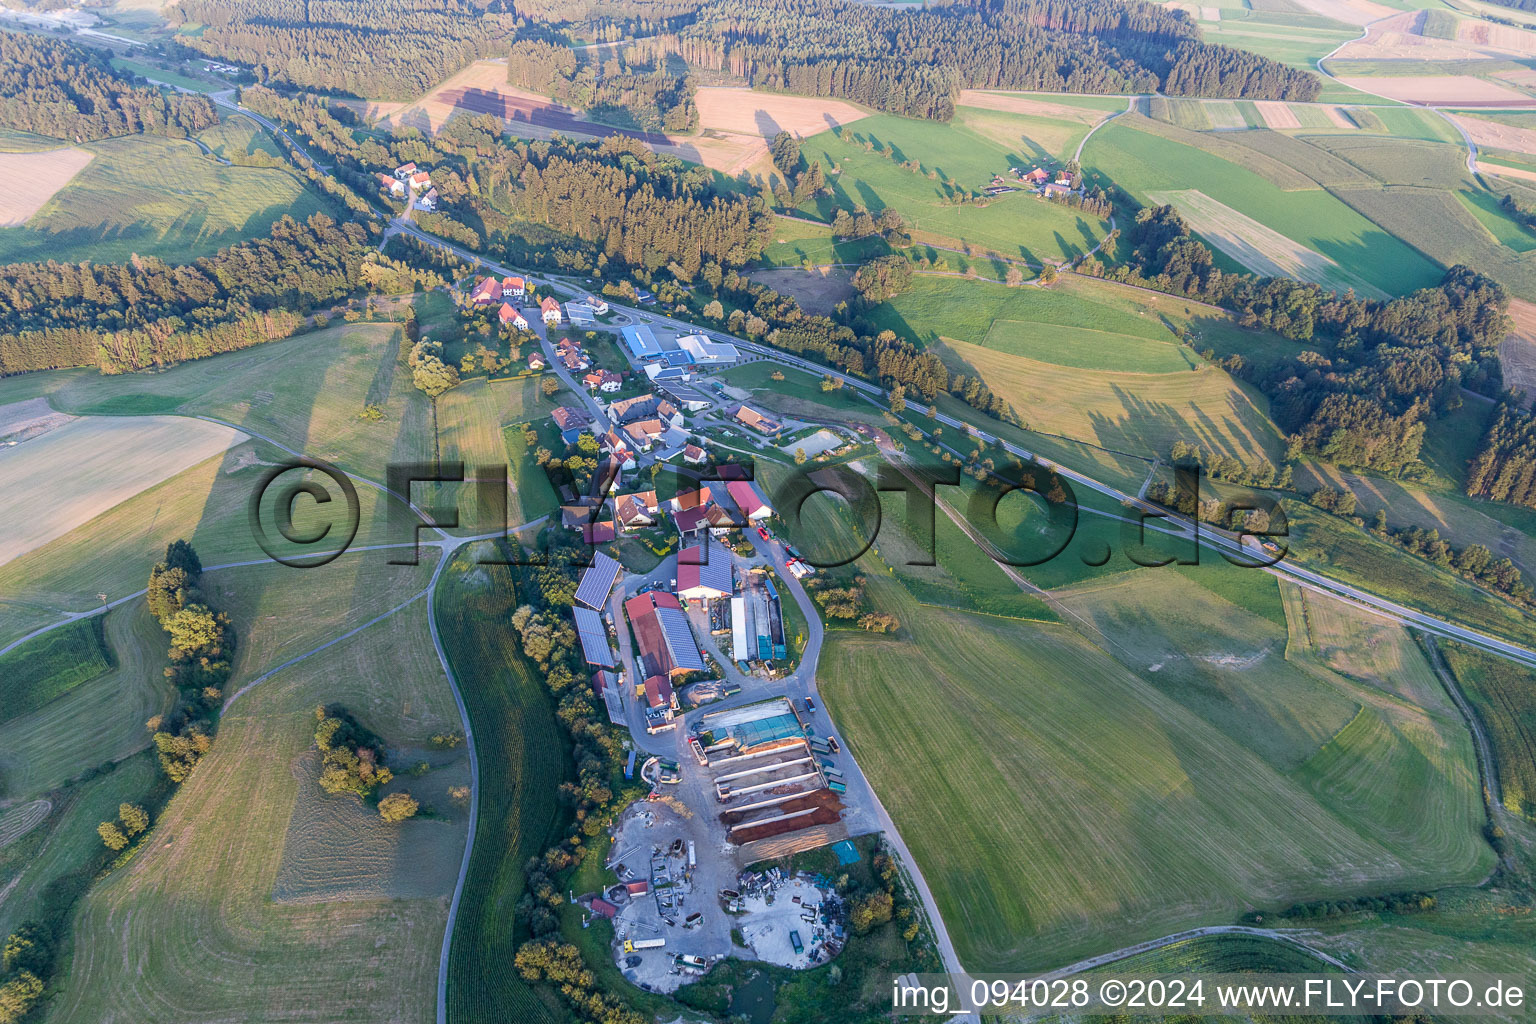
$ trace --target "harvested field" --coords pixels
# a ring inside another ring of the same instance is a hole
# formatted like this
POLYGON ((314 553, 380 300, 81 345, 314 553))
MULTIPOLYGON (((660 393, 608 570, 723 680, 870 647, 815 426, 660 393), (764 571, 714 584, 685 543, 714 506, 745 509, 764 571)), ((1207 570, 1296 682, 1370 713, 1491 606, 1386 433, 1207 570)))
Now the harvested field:
POLYGON ((1357 277, 1332 260, 1315 252, 1197 190, 1148 192, 1155 202, 1175 205, 1196 231, 1217 248, 1261 276, 1287 276, 1341 289, 1352 286, 1357 293, 1374 297, 1384 297, 1380 291, 1357 277))
POLYGON ((49 800, 41 799, 28 803, 0 810, 0 850, 25 835, 43 821, 51 813, 53 805, 49 800))
MULTIPOLYGON (((161 813, 154 840, 127 866, 89 889, 73 924, 71 974, 51 1009, 62 1020, 118 1022, 158 1020, 334 1022, 337 993, 344 992, 353 1019, 375 1021, 431 1021, 447 902, 444 898, 348 898, 323 902, 275 902, 272 897, 286 845, 278 840, 306 798, 291 766, 313 744, 313 706, 324 701, 345 704, 396 752, 426 747, 432 735, 460 724, 427 630, 425 601, 280 672, 224 713, 216 745, 161 813)), ((390 863, 394 874, 453 877, 464 843, 466 811, 433 800, 432 810, 447 820, 404 823, 454 832, 456 839, 433 847, 450 864, 390 863)), ((279 628, 292 626, 317 602, 313 593, 292 605, 279 628)), ((363 850, 341 849, 330 852, 340 868, 367 861, 363 850)), ((438 772, 402 781, 413 790, 438 772)), ((250 681, 238 669, 231 686, 250 681)))
POLYGON ((706 87, 698 90, 696 100, 699 111, 701 129, 751 135, 770 139, 781 130, 804 137, 835 129, 867 116, 867 112, 849 103, 833 99, 760 92, 744 88, 706 87))
POLYGON ((1023 94, 966 89, 960 92, 956 105, 1014 113, 1035 117, 1044 117, 1093 125, 1103 120, 1109 112, 1048 101, 1023 94))
POLYGON ((1334 106, 1326 106, 1321 108, 1328 119, 1333 125, 1341 129, 1358 130, 1359 125, 1352 121, 1341 108, 1334 106))
POLYGON ((1397 14, 1396 9, 1366 0, 1297 0, 1300 4, 1310 12, 1339 21, 1361 26, 1397 14))
POLYGON ((1340 60, 1419 61, 1458 61, 1508 58, 1509 52, 1476 45, 1461 35, 1451 38, 1424 33, 1425 11, 1408 11, 1372 25, 1366 38, 1346 44, 1335 57, 1340 60))
POLYGON ((1247 127, 1246 122, 1235 104, 1229 101, 1213 101, 1202 104, 1214 130, 1239 130, 1247 127))
POLYGON ((24 224, 95 157, 92 153, 75 147, 30 153, 0 153, 0 179, 7 183, 0 195, 0 227, 16 227, 24 224))
POLYGON ((1508 311, 1515 326, 1498 349, 1506 384, 1524 391, 1527 397, 1527 405, 1536 397, 1536 304, 1522 299, 1512 299, 1508 311))
POLYGON ((854 295, 851 271, 843 268, 819 267, 809 271, 798 269, 786 269, 755 271, 748 275, 753 280, 766 285, 781 293, 794 297, 806 312, 814 314, 830 314, 838 304, 854 295))
POLYGON ((1524 168, 1513 167, 1504 165, 1491 163, 1485 160, 1480 160, 1478 164, 1479 170, 1485 173, 1531 181, 1536 181, 1536 171, 1524 168))
POLYGON ((1451 116, 1454 122, 1469 134, 1474 142, 1480 146, 1536 155, 1536 129, 1508 125, 1473 115, 1456 114, 1451 116))
POLYGON ((970 344, 951 342, 948 348, 966 364, 966 372, 979 375, 993 391, 1010 404, 1031 429, 1084 441, 1141 458, 1164 454, 1175 440, 1193 441, 1210 450, 1251 462, 1261 457, 1275 460, 1283 444, 1263 408, 1229 376, 1215 369, 1161 374, 1089 373, 970 344))
MULTIPOLYGON (((418 818, 397 826, 384 822, 375 809, 351 795, 331 796, 318 789, 319 759, 317 751, 308 750, 294 760, 291 771, 299 786, 272 892, 275 903, 308 904, 370 899, 427 899, 451 895, 464 836, 450 820, 418 818)), ((459 766, 457 770, 441 769, 421 778, 405 780, 412 795, 429 806, 448 808, 447 785, 468 785, 468 773, 459 766)), ((397 782, 389 790, 405 788, 397 782)))
POLYGON ((1432 105, 1476 104, 1506 106, 1529 106, 1533 102, 1531 98, 1513 89, 1469 75, 1426 75, 1422 76, 1356 76, 1340 77, 1338 81, 1355 89, 1405 102, 1432 105))
POLYGON ((1536 32, 1505 25, 1470 19, 1461 19, 1458 24, 1456 38, 1477 45, 1524 56, 1536 51, 1536 32))
POLYGON ((1301 128, 1301 123, 1293 109, 1287 104, 1274 101, 1257 101, 1255 104, 1268 127, 1275 130, 1301 128))
POLYGON ((246 435, 231 428, 189 418, 157 417, 86 417, 71 422, 0 454, 0 519, 9 524, 0 546, 0 565, 69 532, 130 497, 246 439, 246 435), (50 481, 47 487, 37 486, 38 481, 50 481))

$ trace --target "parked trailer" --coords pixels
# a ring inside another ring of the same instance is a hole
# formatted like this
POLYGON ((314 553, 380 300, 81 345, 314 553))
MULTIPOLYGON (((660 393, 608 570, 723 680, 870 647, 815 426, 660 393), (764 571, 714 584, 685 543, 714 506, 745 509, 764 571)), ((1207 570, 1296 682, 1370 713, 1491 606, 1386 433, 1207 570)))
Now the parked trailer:
POLYGON ((838 793, 846 793, 846 786, 843 782, 832 780, 828 784, 828 788, 832 791, 838 793))
POLYGON ((803 953, 803 945, 798 931, 792 930, 789 934, 789 936, 793 950, 798 955, 803 953))
POLYGON ((624 946, 624 953, 630 953, 640 950, 652 948, 661 948, 665 946, 665 938, 659 938, 626 940, 624 946))
POLYGON ((824 763, 823 772, 832 779, 839 779, 843 778, 843 772, 835 767, 824 763))
POLYGON ((688 867, 691 869, 696 867, 696 853, 695 842, 691 840, 687 843, 688 861, 688 867))
POLYGON ((624 777, 627 781, 633 779, 637 755, 635 750, 630 750, 624 771, 624 777))

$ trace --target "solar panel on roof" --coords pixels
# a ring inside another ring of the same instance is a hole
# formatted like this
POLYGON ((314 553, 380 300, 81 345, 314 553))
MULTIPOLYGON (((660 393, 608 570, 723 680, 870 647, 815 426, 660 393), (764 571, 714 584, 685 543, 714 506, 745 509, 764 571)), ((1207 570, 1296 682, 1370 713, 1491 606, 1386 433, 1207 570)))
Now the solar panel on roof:
POLYGON ((606 601, 621 568, 620 563, 611 557, 601 552, 595 552, 593 565, 583 573, 575 598, 578 602, 594 609, 601 608, 606 601))
POLYGON ((675 668, 683 670, 702 671, 706 668, 687 621, 686 616, 680 609, 670 608, 658 608, 656 612, 675 668))
POLYGON ((606 629, 599 613, 589 609, 577 607, 573 609, 576 626, 586 663, 611 668, 615 666, 615 660, 608 641, 606 629))

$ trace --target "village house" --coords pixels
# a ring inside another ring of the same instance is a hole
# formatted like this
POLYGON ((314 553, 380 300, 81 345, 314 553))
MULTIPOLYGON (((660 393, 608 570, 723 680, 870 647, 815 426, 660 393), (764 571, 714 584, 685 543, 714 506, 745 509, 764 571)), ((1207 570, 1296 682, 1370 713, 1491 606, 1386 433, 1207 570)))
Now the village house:
POLYGON ((600 315, 606 315, 609 311, 609 306, 606 301, 591 294, 585 296, 583 302, 592 309, 595 314, 600 315))
POLYGON ((555 348, 556 357, 560 359, 567 369, 574 371, 579 370, 585 370, 590 364, 578 345, 568 338, 562 338, 555 348))
POLYGON ((765 413, 744 404, 735 409, 733 417, 737 422, 753 430, 766 435, 772 435, 777 433, 782 429, 782 425, 776 420, 765 413))
POLYGON ((510 326, 520 331, 529 330, 529 324, 522 314, 508 303, 504 302, 498 311, 498 319, 502 326, 510 326))
POLYGON ((493 277, 479 281, 469 296, 471 303, 475 305, 487 305, 501 300, 502 294, 500 282, 493 277))
POLYGON ((682 416, 677 407, 667 400, 655 394, 650 394, 611 403, 607 410, 610 420, 617 425, 621 426, 641 420, 658 419, 667 427, 681 427, 682 416))
POLYGON ((524 278, 520 276, 506 276, 502 283, 503 293, 513 298, 521 299, 525 296, 526 283, 524 278))
POLYGON ((537 371, 542 371, 547 365, 547 361, 541 352, 534 350, 528 355, 527 364, 530 370, 537 371))
POLYGON ((615 393, 621 389, 623 381, 622 374, 609 370, 603 370, 600 375, 598 390, 605 393, 615 393))
POLYGON ((423 195, 417 199, 416 204, 419 208, 430 212, 436 209, 437 204, 439 197, 438 191, 435 187, 430 189, 423 195))
POLYGON ((656 521, 655 492, 648 492, 652 501, 648 504, 645 499, 645 493, 624 495, 615 500, 615 520, 623 530, 654 525, 656 521))
POLYGON ((554 298, 546 296, 540 303, 540 309, 543 322, 547 325, 559 325, 562 321, 561 305, 554 298))
POLYGON ((1067 196, 1073 194, 1069 184, 1058 182, 1047 182, 1042 189, 1043 194, 1049 196, 1055 195, 1062 196, 1067 196))
POLYGON ((406 179, 417 172, 417 165, 413 162, 408 162, 397 167, 394 172, 395 177, 402 179, 406 179))
POLYGON ((635 457, 621 436, 615 431, 610 429, 599 437, 599 446, 601 451, 610 456, 623 470, 632 470, 636 467, 635 457))
POLYGON ((405 185, 398 179, 387 174, 380 172, 377 176, 381 187, 389 192, 392 196, 403 196, 405 192, 405 185))
POLYGON ((1037 166, 1033 170, 1023 175, 1023 179, 1035 185, 1041 185, 1048 181, 1050 177, 1049 173, 1041 168, 1037 166))
POLYGON ((691 465, 699 465, 706 461, 707 457, 706 451, 697 445, 691 444, 687 444, 683 451, 683 458, 685 463, 691 465))
POLYGON ((419 171, 409 175, 408 182, 411 188, 416 189, 426 188, 432 185, 429 173, 425 171, 419 171))
POLYGON ((681 549, 677 559, 677 596, 690 600, 728 597, 734 592, 731 552, 718 542, 713 541, 681 549))
POLYGON ((726 483, 727 491, 749 521, 758 521, 772 517, 774 511, 761 491, 753 481, 733 480, 726 483))

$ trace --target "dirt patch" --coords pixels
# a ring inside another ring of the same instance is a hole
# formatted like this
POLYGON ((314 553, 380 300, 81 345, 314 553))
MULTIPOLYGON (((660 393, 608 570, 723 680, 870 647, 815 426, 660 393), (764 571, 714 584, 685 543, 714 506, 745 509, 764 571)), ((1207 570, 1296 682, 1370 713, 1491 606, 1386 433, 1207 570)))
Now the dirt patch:
POLYGON ((1467 103, 1500 106, 1529 106, 1533 100, 1513 89, 1468 75, 1431 76, 1357 76, 1341 77, 1337 80, 1352 88, 1405 102, 1433 105, 1454 105, 1467 103))
POLYGON ((804 137, 841 127, 868 116, 865 111, 849 103, 831 99, 759 92, 744 88, 706 87, 698 90, 696 101, 699 111, 701 129, 757 136, 768 140, 782 130, 804 137))
POLYGON ((1499 348, 1499 353, 1506 385, 1525 391, 1528 408, 1536 397, 1536 303, 1518 299, 1511 299, 1508 312, 1514 322, 1514 327, 1499 348))
POLYGON ((847 301, 854 293, 851 270, 846 268, 818 267, 808 271, 793 268, 752 272, 748 277, 768 286, 780 293, 793 296, 806 312, 814 314, 831 314, 839 302, 847 301))
POLYGON ((0 443, 24 441, 33 438, 72 421, 75 417, 55 411, 43 396, 29 400, 0 406, 0 443))
POLYGON ((1022 94, 993 92, 977 90, 961 90, 956 105, 1033 116, 1044 117, 1093 125, 1105 119, 1111 112, 1078 107, 1046 101, 1022 94))
POLYGON ((1507 125, 1474 116, 1462 115, 1451 115, 1453 121, 1469 134, 1475 143, 1480 146, 1536 155, 1536 130, 1507 125))
POLYGON ((1296 242, 1197 190, 1148 192, 1154 202, 1171 204, 1177 207, 1192 227, 1219 249, 1261 276, 1284 276, 1317 283, 1326 287, 1354 287, 1357 293, 1381 298, 1381 292, 1348 272, 1332 260, 1296 242))
POLYGON ((0 153, 0 180, 6 181, 6 187, 0 191, 0 227, 14 227, 23 225, 92 160, 95 155, 82 149, 66 148, 32 153, 0 153))
POLYGON ((1257 101, 1256 106, 1268 127, 1275 130, 1301 128, 1300 121, 1288 105, 1282 102, 1270 101, 1257 101))

